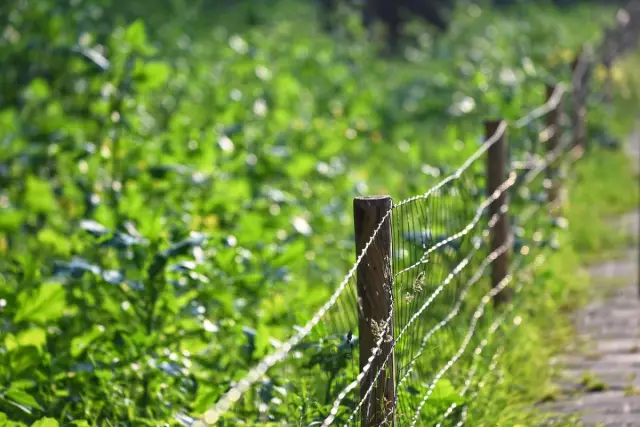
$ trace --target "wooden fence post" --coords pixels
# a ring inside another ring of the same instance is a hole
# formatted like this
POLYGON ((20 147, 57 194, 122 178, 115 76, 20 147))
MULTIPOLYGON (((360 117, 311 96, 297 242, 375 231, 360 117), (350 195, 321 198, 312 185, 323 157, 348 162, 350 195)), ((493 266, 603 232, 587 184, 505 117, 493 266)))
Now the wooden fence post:
POLYGON ((573 129, 573 146, 579 146, 586 152, 588 143, 587 134, 586 99, 585 91, 587 89, 584 87, 586 70, 587 64, 582 62, 586 61, 585 52, 583 49, 574 60, 571 67, 572 75, 572 98, 571 121, 573 129))
MULTIPOLYGON (((546 170, 547 180, 547 201, 550 205, 552 212, 556 212, 560 209, 562 202, 561 197, 561 185, 559 175, 558 160, 556 159, 549 164, 546 170)), ((561 110, 561 99, 558 104, 550 109, 547 115, 547 129, 550 133, 548 138, 545 144, 547 153, 551 155, 557 149, 561 134, 560 118, 561 110)), ((556 90, 556 85, 546 85, 546 97, 548 103, 556 90)))
POLYGON ((357 197, 353 202, 356 251, 358 257, 380 223, 384 220, 366 253, 357 268, 357 284, 359 323, 359 349, 360 371, 362 372, 381 336, 381 331, 385 335, 381 347, 368 372, 362 381, 360 395, 362 399, 374 380, 377 372, 382 370, 367 401, 362 406, 362 427, 382 426, 383 420, 387 419, 387 426, 394 426, 394 417, 392 413, 396 398, 395 379, 395 359, 392 344, 394 335, 392 309, 393 288, 392 271, 392 245, 391 214, 386 214, 392 209, 392 200, 389 196, 357 197), (388 361, 382 366, 388 355, 388 361))
MULTIPOLYGON (((602 63, 605 69, 605 79, 603 85, 603 102, 610 113, 613 93, 612 66, 615 53, 620 47, 617 42, 615 47, 604 49, 602 63)), ((604 32, 605 46, 608 40, 614 40, 618 42, 617 32, 613 29, 606 28, 604 32)))
MULTIPOLYGON (((489 197, 507 180, 507 134, 505 130, 501 137, 487 150, 487 187, 489 197)), ((489 205, 489 218, 498 214, 498 220, 490 231, 491 249, 493 251, 508 243, 509 238, 509 221, 505 210, 508 202, 508 195, 505 191, 489 205)), ((510 248, 499 255, 492 264, 491 284, 494 288, 508 275, 510 248)), ((498 130, 501 120, 487 120, 485 124, 485 140, 490 139, 498 130)), ((510 301, 512 297, 511 288, 505 288, 495 296, 494 303, 498 305, 510 301)))

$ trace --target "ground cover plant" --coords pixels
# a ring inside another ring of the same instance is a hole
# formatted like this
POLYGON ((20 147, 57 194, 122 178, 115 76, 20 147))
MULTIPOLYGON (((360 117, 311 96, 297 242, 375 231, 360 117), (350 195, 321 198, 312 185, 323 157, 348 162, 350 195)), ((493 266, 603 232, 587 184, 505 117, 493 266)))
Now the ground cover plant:
MULTIPOLYGON (((255 26, 242 26, 242 11, 168 1, 151 10, 134 2, 41 1, 9 0, 0 5, 0 314, 0 425, 187 425, 217 400, 230 385, 309 318, 326 299, 354 260, 351 200, 356 195, 391 193, 396 201, 426 190, 476 150, 483 139, 482 120, 495 117, 513 120, 544 101, 545 83, 567 80, 569 61, 584 42, 598 42, 600 26, 614 17, 607 7, 575 7, 561 12, 549 6, 498 10, 472 4, 460 7, 447 34, 437 38, 416 24, 416 38, 402 59, 381 59, 350 19, 338 40, 318 31, 311 6, 283 2, 266 9, 251 9, 260 19, 255 26)), ((585 286, 574 274, 580 263, 568 231, 555 229, 561 247, 536 274, 536 287, 524 293, 518 312, 527 320, 504 340, 504 362, 487 376, 490 385, 480 389, 468 412, 471 425, 534 422, 527 407, 544 392, 550 339, 543 331, 565 334, 559 315, 585 286)), ((272 421, 311 426, 327 413, 329 402, 300 394, 277 399, 272 386, 299 387, 293 377, 265 379, 263 389, 235 411, 250 426, 258 413, 272 421)), ((423 415, 429 422, 457 401, 463 375, 449 377, 423 415)), ((593 194, 583 191, 610 172, 591 163, 581 176, 582 197, 571 203, 584 209, 593 194)), ((434 363, 448 359, 463 331, 456 326, 443 331, 434 363)), ((629 178, 623 156, 603 151, 615 168, 610 184, 629 178)), ((591 236, 582 239, 593 247, 607 233, 583 225, 594 218, 569 217, 591 236)), ((629 203, 629 195, 621 194, 611 204, 629 203)), ((476 190, 482 187, 481 173, 472 176, 476 190)), ((593 128, 606 128, 596 113, 593 128)), ((529 147, 513 145, 514 157, 529 147)), ((240 422, 231 414, 229 425, 240 422)))

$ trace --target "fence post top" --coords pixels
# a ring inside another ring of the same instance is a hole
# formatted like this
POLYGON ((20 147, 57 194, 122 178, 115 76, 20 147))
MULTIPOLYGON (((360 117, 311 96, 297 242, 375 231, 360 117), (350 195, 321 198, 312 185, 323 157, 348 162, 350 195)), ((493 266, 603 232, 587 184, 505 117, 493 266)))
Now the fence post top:
POLYGON ((375 195, 371 196, 363 196, 355 197, 353 202, 358 201, 382 201, 391 200, 391 196, 387 195, 375 195))
MULTIPOLYGON (((493 118, 495 119, 488 119, 484 120, 485 132, 485 136, 486 138, 490 138, 495 134, 497 133, 498 129, 500 126, 504 121, 504 119, 497 119, 493 118)), ((506 133, 506 128, 505 131, 506 133)))

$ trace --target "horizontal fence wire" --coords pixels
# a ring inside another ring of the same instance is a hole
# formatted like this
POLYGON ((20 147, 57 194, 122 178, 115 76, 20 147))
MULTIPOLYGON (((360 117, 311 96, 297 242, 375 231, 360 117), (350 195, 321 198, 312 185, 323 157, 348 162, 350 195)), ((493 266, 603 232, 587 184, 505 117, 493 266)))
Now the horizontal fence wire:
POLYGON ((637 31, 638 6, 634 4, 627 13, 635 18, 618 18, 621 30, 610 32, 597 50, 585 47, 575 64, 571 76, 571 92, 565 84, 557 84, 546 102, 512 123, 500 122, 495 131, 458 169, 425 192, 397 202, 383 212, 346 275, 325 302, 308 321, 237 381, 193 426, 214 424, 222 420, 241 423, 243 417, 254 419, 257 423, 270 421, 266 394, 272 399, 276 395, 301 409, 300 421, 326 426, 336 424, 369 426, 372 414, 384 412, 380 426, 393 420, 403 425, 416 425, 427 416, 436 425, 464 425, 469 415, 469 406, 496 373, 511 329, 523 322, 518 310, 523 301, 522 293, 537 268, 544 262, 545 230, 552 221, 545 200, 532 200, 531 195, 549 192, 549 176, 560 165, 565 168, 583 155, 583 147, 576 146, 573 133, 565 131, 572 126, 570 114, 563 110, 568 93, 572 95, 572 103, 586 101, 591 72, 597 56, 602 58, 605 44, 617 54, 635 44, 626 32, 637 31), (505 136, 508 128, 529 142, 529 150, 510 159, 507 178, 490 194, 478 201, 479 190, 469 177, 471 167, 505 136), (358 289, 358 270, 373 259, 382 259, 383 297, 390 301, 387 315, 369 326, 375 332, 370 355, 358 356, 363 305, 358 289), (489 289, 477 283, 488 281, 486 271, 507 251, 515 251, 516 255, 505 278, 489 289), (455 386, 461 399, 438 409, 427 405, 451 372, 455 372, 455 386), (500 217, 509 215, 513 234, 497 248, 489 249, 489 238, 500 217), (494 297, 510 286, 515 299, 502 311, 490 305, 494 297), (457 348, 441 348, 446 344, 439 332, 459 338, 457 348), (555 111, 561 112, 559 123, 541 125, 537 123, 555 111), (509 202, 501 205, 490 218, 486 212, 505 194, 509 194, 509 202), (391 255, 380 238, 384 227, 390 227, 391 255), (328 409, 315 413, 305 406, 309 400, 321 402, 328 409), (391 385, 393 401, 385 401, 387 390, 379 390, 381 377, 391 385), (250 395, 265 403, 256 409, 244 398, 250 395), (557 143, 553 149, 545 148, 552 139, 557 143), (268 372, 272 382, 264 383, 268 372), (300 384, 291 386, 292 377, 300 384), (539 182, 543 172, 548 174, 539 182))

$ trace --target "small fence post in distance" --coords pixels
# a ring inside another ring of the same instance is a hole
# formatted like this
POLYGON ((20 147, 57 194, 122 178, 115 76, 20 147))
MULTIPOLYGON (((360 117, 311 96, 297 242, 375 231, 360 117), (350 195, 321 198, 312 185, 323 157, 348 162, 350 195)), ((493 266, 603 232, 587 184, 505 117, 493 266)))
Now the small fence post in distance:
POLYGON ((586 70, 587 64, 582 62, 586 61, 585 52, 583 48, 572 63, 571 67, 572 75, 572 98, 571 121, 573 129, 573 147, 581 147, 586 152, 588 143, 586 125, 587 127, 586 106, 586 88, 584 87, 586 70))
MULTIPOLYGON (((561 203, 561 193, 560 180, 558 175, 559 171, 557 166, 558 160, 556 159, 550 163, 547 169, 547 201, 550 205, 552 212, 556 212, 560 209, 561 203)), ((560 118, 561 108, 561 99, 557 106, 550 108, 547 117, 547 129, 550 133, 548 138, 545 144, 547 153, 551 155, 557 149, 561 134, 560 118)), ((550 101, 557 87, 549 84, 546 87, 546 97, 548 103, 550 101)))
MULTIPOLYGON (((616 49, 612 47, 608 49, 604 49, 602 60, 602 64, 605 69, 605 80, 603 84, 603 102, 606 108, 610 111, 611 107, 613 87, 612 73, 613 57, 616 49)), ((606 28, 604 32, 604 37, 605 41, 611 40, 612 41, 618 41, 617 32, 613 29, 606 28)))
POLYGON ((394 417, 392 413, 396 398, 395 375, 395 359, 392 343, 394 336, 392 310, 393 287, 392 274, 392 241, 391 218, 392 199, 388 196, 356 197, 353 202, 356 256, 360 255, 380 224, 376 235, 357 268, 357 283, 359 330, 359 350, 360 372, 362 372, 379 340, 381 331, 385 334, 381 347, 368 372, 362 380, 360 394, 361 400, 374 380, 377 373, 382 368, 372 392, 368 397, 373 404, 362 404, 362 427, 380 426, 386 418, 386 426, 394 426, 394 417), (389 359, 383 367, 383 363, 388 355, 389 359))
MULTIPOLYGON (((487 192, 489 197, 507 180, 507 136, 506 130, 488 150, 487 155, 487 192)), ((495 251, 507 243, 509 239, 509 221, 507 215, 506 208, 508 201, 508 195, 505 191, 489 205, 489 217, 492 218, 498 214, 498 220, 490 230, 491 252, 495 251)), ((499 255, 492 264, 491 285, 496 288, 508 274, 510 247, 499 255)), ((497 132, 502 120, 486 120, 485 125, 485 140, 489 140, 497 132)), ((495 296, 494 303, 498 305, 510 301, 512 297, 512 288, 505 288, 495 296)))

